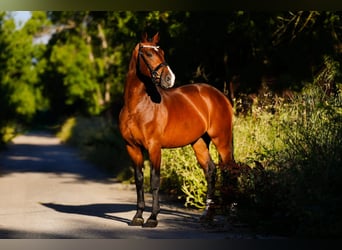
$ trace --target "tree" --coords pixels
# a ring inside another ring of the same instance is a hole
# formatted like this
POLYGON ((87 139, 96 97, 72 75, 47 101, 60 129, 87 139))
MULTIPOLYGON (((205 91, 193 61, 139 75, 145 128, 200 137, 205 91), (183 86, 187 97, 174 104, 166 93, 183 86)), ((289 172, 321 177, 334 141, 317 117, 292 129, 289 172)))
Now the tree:
POLYGON ((41 45, 33 43, 34 35, 38 31, 41 24, 41 20, 37 20, 38 17, 43 18, 43 13, 34 12, 31 19, 22 29, 16 29, 13 18, 8 14, 3 11, 0 15, 0 47, 1 51, 0 58, 0 103, 1 107, 0 114, 0 141, 5 141, 10 138, 5 131, 13 131, 13 128, 18 122, 25 123, 30 121, 38 109, 44 107, 44 102, 39 85, 38 73, 42 69, 40 59, 43 48, 41 45))

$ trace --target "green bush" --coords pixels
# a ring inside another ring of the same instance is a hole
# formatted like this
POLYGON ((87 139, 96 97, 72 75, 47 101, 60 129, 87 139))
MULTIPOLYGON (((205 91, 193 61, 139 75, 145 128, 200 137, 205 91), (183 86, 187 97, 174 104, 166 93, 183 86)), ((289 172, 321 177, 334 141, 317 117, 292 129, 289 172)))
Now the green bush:
POLYGON ((340 196, 342 171, 341 165, 342 139, 342 106, 340 89, 335 95, 327 95, 323 88, 316 85, 308 85, 300 94, 296 95, 291 103, 282 103, 275 107, 275 113, 268 119, 268 114, 261 113, 246 119, 241 123, 237 119, 237 125, 234 130, 241 134, 235 137, 235 146, 239 139, 245 140, 248 146, 244 148, 245 152, 249 156, 244 158, 237 154, 238 158, 245 162, 254 163, 253 166, 262 166, 261 170, 254 167, 251 171, 241 174, 239 181, 240 195, 240 216, 260 229, 304 237, 338 237, 342 231, 342 200, 340 196), (270 131, 270 135, 265 135, 266 131, 270 131), (270 138, 264 139, 265 136, 270 138))
POLYGON ((296 105, 293 105, 290 113, 292 117, 281 124, 282 128, 287 128, 286 135, 283 139, 286 148, 282 151, 276 153, 274 157, 274 164, 280 167, 279 172, 286 178, 290 178, 290 180, 285 179, 290 186, 291 199, 293 204, 288 207, 288 214, 299 224, 294 232, 298 235, 336 237, 342 232, 342 217, 341 219, 342 199, 340 193, 341 188, 342 166, 341 158, 342 146, 342 112, 341 91, 335 95, 327 96, 323 89, 313 85, 309 85, 295 101, 296 105))
POLYGON ((4 147, 5 147, 5 145, 15 137, 17 133, 17 130, 15 126, 11 124, 5 124, 7 125, 0 126, 0 149, 4 147))
POLYGON ((161 174, 162 177, 161 190, 170 194, 177 195, 179 199, 185 200, 185 205, 188 206, 188 205, 200 208, 205 207, 206 182, 202 168, 198 164, 193 150, 190 145, 182 148, 170 149, 163 149, 162 153, 161 174))

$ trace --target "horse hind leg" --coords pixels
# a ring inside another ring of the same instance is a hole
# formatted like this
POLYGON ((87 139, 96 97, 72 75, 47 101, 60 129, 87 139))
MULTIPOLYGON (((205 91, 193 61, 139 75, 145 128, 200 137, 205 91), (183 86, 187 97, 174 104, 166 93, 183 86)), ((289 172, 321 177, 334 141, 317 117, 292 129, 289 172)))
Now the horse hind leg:
POLYGON ((238 184, 238 180, 237 175, 239 171, 236 167, 237 165, 235 164, 233 152, 233 141, 232 134, 221 134, 220 136, 214 137, 213 136, 212 141, 216 148, 219 154, 220 158, 219 167, 220 165, 221 175, 220 194, 221 198, 222 206, 227 206, 233 203, 236 198, 236 188, 238 184))
POLYGON ((203 169, 207 183, 207 184, 206 207, 200 219, 202 221, 209 221, 213 219, 214 213, 214 197, 215 189, 216 171, 216 167, 210 156, 209 151, 209 145, 210 139, 205 136, 196 141, 196 142, 192 144, 196 157, 199 163, 203 169))
POLYGON ((221 129, 217 131, 219 132, 217 133, 210 133, 210 134, 212 141, 216 148, 220 156, 221 165, 222 164, 227 165, 232 163, 233 161, 234 163, 233 148, 233 136, 232 132, 228 133, 225 130, 221 129))

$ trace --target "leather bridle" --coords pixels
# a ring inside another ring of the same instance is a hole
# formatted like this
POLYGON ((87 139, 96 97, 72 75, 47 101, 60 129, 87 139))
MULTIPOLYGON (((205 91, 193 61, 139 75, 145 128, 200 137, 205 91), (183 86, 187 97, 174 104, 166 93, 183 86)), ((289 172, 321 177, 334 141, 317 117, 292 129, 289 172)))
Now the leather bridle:
POLYGON ((165 60, 154 68, 151 66, 143 52, 141 50, 144 48, 152 48, 156 50, 156 52, 159 48, 159 46, 149 45, 145 45, 139 44, 138 59, 138 67, 140 71, 140 62, 139 57, 141 57, 149 70, 151 74, 151 79, 153 83, 157 85, 160 84, 161 76, 158 72, 160 68, 168 66, 168 65, 165 60))

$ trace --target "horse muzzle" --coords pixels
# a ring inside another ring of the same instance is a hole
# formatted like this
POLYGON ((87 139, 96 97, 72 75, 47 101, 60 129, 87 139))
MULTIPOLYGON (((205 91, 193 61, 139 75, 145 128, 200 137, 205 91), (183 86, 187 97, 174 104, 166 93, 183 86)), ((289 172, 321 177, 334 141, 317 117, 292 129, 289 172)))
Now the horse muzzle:
POLYGON ((160 83, 161 87, 166 88, 172 88, 174 86, 175 82, 175 76, 171 69, 167 64, 163 69, 162 74, 161 72, 160 83))

